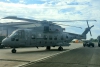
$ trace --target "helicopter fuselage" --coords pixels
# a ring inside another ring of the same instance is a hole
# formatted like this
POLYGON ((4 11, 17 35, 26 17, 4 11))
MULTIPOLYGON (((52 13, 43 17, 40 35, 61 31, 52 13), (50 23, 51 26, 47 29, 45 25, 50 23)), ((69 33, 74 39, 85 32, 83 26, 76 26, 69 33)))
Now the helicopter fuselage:
POLYGON ((69 34, 65 32, 61 32, 57 33, 51 32, 48 33, 37 31, 30 29, 22 29, 14 31, 11 35, 7 37, 3 40, 2 45, 4 45, 6 48, 6 46, 10 47, 14 47, 12 48, 17 47, 36 47, 51 46, 69 46, 70 45, 69 42, 71 42, 73 39, 71 35, 71 38, 69 34))

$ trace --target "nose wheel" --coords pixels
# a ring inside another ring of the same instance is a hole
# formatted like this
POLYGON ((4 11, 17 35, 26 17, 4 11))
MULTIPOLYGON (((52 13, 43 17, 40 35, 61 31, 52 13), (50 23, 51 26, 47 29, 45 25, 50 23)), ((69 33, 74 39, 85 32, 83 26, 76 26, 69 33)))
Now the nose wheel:
POLYGON ((12 53, 16 53, 16 49, 14 47, 11 51, 12 53))
POLYGON ((48 46, 47 45, 46 50, 50 50, 51 48, 52 47, 48 46))

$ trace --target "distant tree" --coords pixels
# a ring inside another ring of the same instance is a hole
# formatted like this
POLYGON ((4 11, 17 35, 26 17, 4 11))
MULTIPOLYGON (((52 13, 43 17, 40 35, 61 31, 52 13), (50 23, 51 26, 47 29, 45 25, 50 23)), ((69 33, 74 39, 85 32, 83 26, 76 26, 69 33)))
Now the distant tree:
POLYGON ((94 38, 94 42, 97 42, 99 40, 95 39, 94 38))
POLYGON ((90 37, 90 41, 93 41, 95 39, 91 38, 90 37))
POLYGON ((90 38, 90 41, 95 42, 97 42, 97 39, 90 38))

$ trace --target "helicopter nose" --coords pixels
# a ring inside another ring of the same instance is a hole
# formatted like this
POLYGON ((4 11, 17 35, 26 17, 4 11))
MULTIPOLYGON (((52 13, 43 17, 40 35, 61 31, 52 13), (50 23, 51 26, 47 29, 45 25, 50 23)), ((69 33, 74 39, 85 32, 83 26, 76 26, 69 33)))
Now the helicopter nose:
POLYGON ((5 37, 2 41, 2 44, 0 45, 7 46, 8 46, 10 41, 10 39, 6 37, 6 39, 5 37))

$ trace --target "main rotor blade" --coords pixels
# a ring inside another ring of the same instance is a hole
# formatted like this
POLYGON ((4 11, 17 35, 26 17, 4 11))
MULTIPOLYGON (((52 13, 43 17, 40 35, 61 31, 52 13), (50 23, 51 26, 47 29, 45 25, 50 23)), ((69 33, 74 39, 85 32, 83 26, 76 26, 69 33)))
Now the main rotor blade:
POLYGON ((20 25, 24 25, 35 24, 31 22, 12 22, 10 23, 0 23, 0 27, 8 26, 12 26, 12 27, 20 25))
POLYGON ((57 24, 58 25, 68 26, 72 27, 81 28, 82 30, 82 27, 73 26, 69 25, 57 24))
POLYGON ((20 18, 16 16, 8 16, 1 19, 10 19, 21 20, 31 22, 39 22, 36 20, 28 19, 24 18, 20 18))
MULTIPOLYGON (((44 22, 42 21, 34 20, 32 19, 20 18, 16 16, 8 16, 1 19, 13 19, 26 21, 31 22, 44 22)), ((95 20, 66 20, 64 21, 46 21, 49 22, 69 22, 82 21, 97 21, 95 20)))
POLYGON ((50 21, 53 22, 71 22, 82 21, 97 21, 95 20, 66 20, 68 21, 64 20, 66 21, 50 21))

